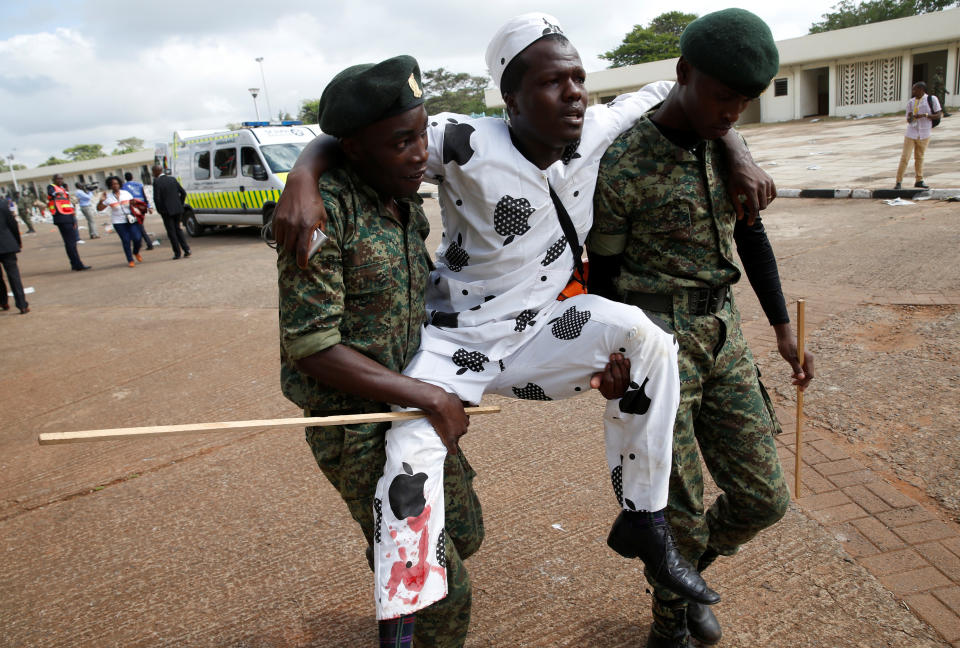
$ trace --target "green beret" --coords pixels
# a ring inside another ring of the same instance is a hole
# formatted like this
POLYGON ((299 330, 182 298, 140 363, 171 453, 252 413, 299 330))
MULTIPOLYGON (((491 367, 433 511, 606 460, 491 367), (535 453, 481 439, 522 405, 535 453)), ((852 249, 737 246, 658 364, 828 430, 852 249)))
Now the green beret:
POLYGON ((692 66, 743 95, 752 98, 759 96, 768 85, 779 69, 779 54, 771 32, 765 22, 753 13, 742 9, 731 8, 704 15, 689 24, 680 36, 680 47, 682 55, 692 66))
POLYGON ((375 64, 363 64, 351 66, 337 74, 324 90, 319 103, 319 124, 322 131, 336 137, 347 136, 368 125, 396 115, 422 104, 424 100, 420 70, 417 62, 412 56, 400 55, 375 64))

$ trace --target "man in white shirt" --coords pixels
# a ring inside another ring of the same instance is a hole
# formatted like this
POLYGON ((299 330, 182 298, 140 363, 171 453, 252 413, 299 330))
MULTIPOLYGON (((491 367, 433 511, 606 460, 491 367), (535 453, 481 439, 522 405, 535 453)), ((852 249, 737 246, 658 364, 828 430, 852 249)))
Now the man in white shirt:
POLYGON ((85 189, 85 185, 76 181, 75 186, 76 190, 75 195, 77 199, 78 206, 86 219, 88 227, 89 239, 96 239, 100 237, 97 231, 95 220, 96 216, 96 212, 93 202, 93 194, 85 189))
MULTIPOLYGON (((666 95, 672 85, 660 82, 604 105, 586 107, 585 74, 577 53, 553 17, 538 13, 514 17, 493 37, 486 56, 491 75, 503 92, 511 121, 446 114, 431 117, 427 130, 429 158, 422 179, 438 184, 445 231, 426 298, 428 312, 419 352, 404 373, 448 390, 468 402, 478 402, 485 392, 536 400, 566 399, 590 388, 591 375, 603 370, 611 354, 621 353, 630 360, 630 386, 622 398, 610 400, 604 417, 610 477, 623 512, 613 528, 652 569, 666 574, 682 595, 710 604, 720 599, 676 553, 663 518, 679 386, 675 342, 637 309, 584 293, 559 302, 556 297, 569 281, 592 222, 592 200, 600 158, 614 138, 666 95)), ((442 467, 444 456, 457 439, 441 439, 426 420, 396 423, 387 436, 387 463, 374 505, 380 532, 375 552, 378 618, 389 618, 417 610, 444 596, 442 467)), ((315 177, 324 169, 311 143, 290 176, 273 225, 278 242, 288 249, 297 249, 323 221, 315 177)), ((765 187, 761 208, 774 189, 765 187)))
POLYGON ((912 88, 912 97, 909 101, 906 110, 907 127, 904 140, 902 152, 896 176, 895 190, 900 190, 903 177, 911 155, 914 159, 915 177, 914 188, 930 188, 923 182, 923 164, 925 152, 929 142, 933 125, 933 120, 938 119, 942 116, 942 109, 936 96, 926 94, 926 84, 921 81, 914 84, 912 88))

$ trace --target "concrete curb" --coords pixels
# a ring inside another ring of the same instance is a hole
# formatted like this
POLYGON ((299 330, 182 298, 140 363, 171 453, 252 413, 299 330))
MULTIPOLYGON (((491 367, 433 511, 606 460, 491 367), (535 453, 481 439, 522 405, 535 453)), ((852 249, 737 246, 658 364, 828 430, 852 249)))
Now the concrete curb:
POLYGON ((860 189, 839 188, 835 189, 777 189, 777 197, 786 198, 852 198, 885 199, 899 198, 908 199, 930 199, 945 200, 951 198, 960 197, 960 188, 946 189, 903 189, 899 190, 887 189, 860 189))

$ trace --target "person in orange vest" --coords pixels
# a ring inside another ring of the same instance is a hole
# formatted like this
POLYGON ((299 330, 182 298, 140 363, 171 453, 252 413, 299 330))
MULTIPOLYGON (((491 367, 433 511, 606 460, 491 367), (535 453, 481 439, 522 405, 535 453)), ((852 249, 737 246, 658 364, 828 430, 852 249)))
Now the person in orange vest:
POLYGON ((82 271, 92 268, 82 262, 77 251, 77 237, 78 233, 75 209, 70 199, 66 184, 61 174, 55 174, 52 179, 52 184, 47 186, 48 204, 54 223, 59 229, 70 264, 73 271, 82 271))

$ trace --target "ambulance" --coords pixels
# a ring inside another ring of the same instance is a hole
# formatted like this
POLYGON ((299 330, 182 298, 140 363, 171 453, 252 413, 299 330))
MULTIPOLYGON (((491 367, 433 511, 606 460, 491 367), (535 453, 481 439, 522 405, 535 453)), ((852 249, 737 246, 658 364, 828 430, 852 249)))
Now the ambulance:
POLYGON ((260 226, 267 222, 284 186, 287 175, 303 148, 321 132, 317 125, 304 125, 298 121, 278 122, 244 122, 239 130, 209 131, 176 131, 170 146, 156 146, 156 160, 176 177, 187 193, 184 215, 184 227, 191 236, 200 236, 210 227, 227 225, 260 226))

